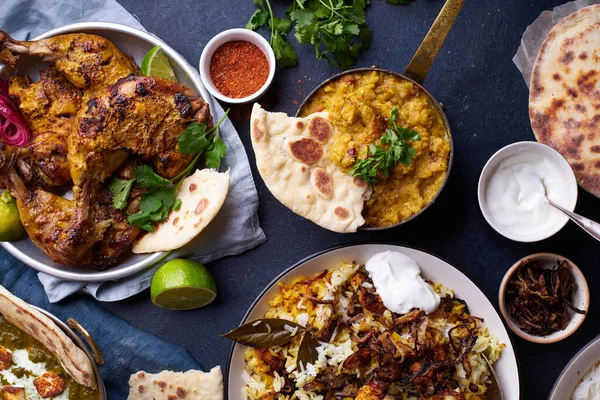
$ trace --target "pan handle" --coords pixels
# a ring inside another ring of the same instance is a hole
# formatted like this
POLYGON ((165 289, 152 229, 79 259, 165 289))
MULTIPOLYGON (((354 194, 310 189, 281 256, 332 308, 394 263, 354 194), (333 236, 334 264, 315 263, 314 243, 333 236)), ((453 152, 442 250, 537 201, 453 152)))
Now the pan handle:
POLYGON ((406 75, 422 85, 432 64, 462 8, 465 0, 447 0, 420 46, 414 55, 404 73, 406 75))
POLYGON ((89 333, 80 323, 70 317, 66 322, 69 327, 83 337, 83 338, 89 347, 92 353, 94 360, 98 366, 104 366, 104 359, 101 353, 97 344, 93 338, 89 333))

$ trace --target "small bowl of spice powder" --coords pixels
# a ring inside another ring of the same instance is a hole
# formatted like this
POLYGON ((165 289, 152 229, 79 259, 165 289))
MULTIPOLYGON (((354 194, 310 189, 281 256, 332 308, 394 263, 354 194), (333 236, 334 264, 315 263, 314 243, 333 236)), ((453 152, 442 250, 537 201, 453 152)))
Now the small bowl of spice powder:
POLYGON ((510 329, 519 336, 524 339, 532 342, 545 344, 557 342, 566 338, 576 331, 582 324, 586 316, 590 300, 589 288, 583 274, 579 268, 569 260, 556 254, 548 253, 539 253, 524 258, 515 263, 506 274, 500 286, 499 299, 500 310, 510 329))
POLYGON ((255 32, 245 29, 230 29, 219 34, 209 41, 202 53, 199 66, 201 78, 208 91, 219 100, 233 104, 241 104, 253 101, 262 95, 269 87, 274 77, 276 64, 273 50, 267 41, 260 35, 255 32))

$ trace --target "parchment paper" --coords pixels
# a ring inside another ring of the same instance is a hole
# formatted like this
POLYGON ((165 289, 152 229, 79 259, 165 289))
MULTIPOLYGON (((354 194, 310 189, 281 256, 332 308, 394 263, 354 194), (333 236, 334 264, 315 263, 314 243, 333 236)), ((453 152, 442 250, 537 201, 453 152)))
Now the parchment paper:
POLYGON ((542 45, 551 28, 563 18, 584 7, 595 4, 600 4, 600 0, 576 0, 556 7, 551 11, 543 11, 540 15, 525 31, 522 37, 520 47, 512 60, 521 72, 528 87, 530 82, 530 77, 538 52, 542 45))

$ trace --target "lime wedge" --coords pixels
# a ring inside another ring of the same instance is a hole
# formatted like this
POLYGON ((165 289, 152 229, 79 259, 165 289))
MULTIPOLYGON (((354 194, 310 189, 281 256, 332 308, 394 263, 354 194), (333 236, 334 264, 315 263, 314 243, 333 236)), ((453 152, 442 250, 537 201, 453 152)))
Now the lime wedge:
POLYGON ((187 310, 199 308, 210 304, 216 297, 217 293, 214 279, 208 270, 205 266, 195 261, 183 259, 175 259, 166 263, 158 269, 153 278, 151 286, 151 299, 154 304, 160 307, 173 310, 187 310))
POLYGON ((177 82, 177 79, 171 66, 168 58, 160 46, 154 46, 145 56, 141 65, 141 74, 144 76, 155 76, 163 78, 173 82, 177 82))

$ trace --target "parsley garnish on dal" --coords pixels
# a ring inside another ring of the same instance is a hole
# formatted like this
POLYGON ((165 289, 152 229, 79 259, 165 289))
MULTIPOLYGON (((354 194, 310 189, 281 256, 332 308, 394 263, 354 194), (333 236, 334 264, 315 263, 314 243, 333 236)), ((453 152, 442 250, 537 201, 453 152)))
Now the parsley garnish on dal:
POLYGON ((369 148, 369 155, 366 159, 357 160, 353 168, 349 171, 350 175, 360 178, 371 185, 377 184, 377 171, 381 171, 385 177, 389 177, 390 172, 399 163, 405 166, 409 166, 412 162, 412 158, 417 155, 415 149, 408 142, 420 140, 418 132, 409 128, 401 127, 396 124, 398 111, 397 107, 393 107, 389 120, 390 126, 381 137, 379 143, 385 145, 389 145, 389 147, 384 147, 370 143, 369 148))

